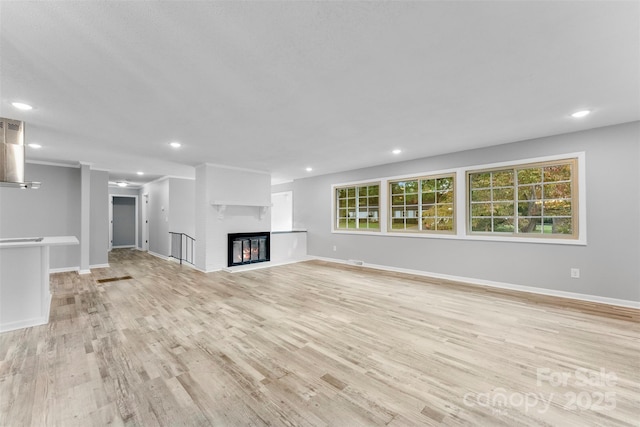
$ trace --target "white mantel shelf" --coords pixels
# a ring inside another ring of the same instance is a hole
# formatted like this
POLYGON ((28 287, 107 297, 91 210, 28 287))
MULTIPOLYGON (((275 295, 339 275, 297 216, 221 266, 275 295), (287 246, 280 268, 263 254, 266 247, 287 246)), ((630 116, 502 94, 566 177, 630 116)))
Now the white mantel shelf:
POLYGON ((218 215, 218 219, 220 220, 224 219, 224 215, 226 210, 228 206, 237 206, 256 207, 260 210, 258 210, 259 219, 262 220, 267 211, 272 205, 270 202, 257 203, 253 203, 233 201, 227 201, 215 200, 211 202, 211 205, 217 209, 218 215))

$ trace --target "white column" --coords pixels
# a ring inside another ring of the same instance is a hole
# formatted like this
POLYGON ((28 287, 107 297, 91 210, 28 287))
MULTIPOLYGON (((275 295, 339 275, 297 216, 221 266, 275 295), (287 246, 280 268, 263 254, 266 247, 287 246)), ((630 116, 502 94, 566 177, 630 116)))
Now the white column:
POLYGON ((81 180, 81 201, 80 199, 81 208, 80 223, 81 221, 80 244, 80 259, 79 274, 89 274, 90 272, 90 197, 91 175, 91 164, 82 162, 80 162, 81 180))
POLYGON ((208 193, 207 170, 207 166, 204 164, 196 167, 196 172, 195 211, 195 238, 196 242, 195 259, 195 267, 203 271, 207 271, 207 236, 211 226, 209 217, 210 205, 210 197, 208 193))

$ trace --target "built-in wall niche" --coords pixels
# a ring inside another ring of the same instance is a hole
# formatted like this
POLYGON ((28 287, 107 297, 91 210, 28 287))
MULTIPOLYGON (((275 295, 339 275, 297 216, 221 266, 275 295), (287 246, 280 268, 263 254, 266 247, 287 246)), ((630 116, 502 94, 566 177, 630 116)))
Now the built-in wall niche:
POLYGON ((228 267, 270 261, 270 232, 253 232, 251 233, 232 233, 228 234, 228 267))

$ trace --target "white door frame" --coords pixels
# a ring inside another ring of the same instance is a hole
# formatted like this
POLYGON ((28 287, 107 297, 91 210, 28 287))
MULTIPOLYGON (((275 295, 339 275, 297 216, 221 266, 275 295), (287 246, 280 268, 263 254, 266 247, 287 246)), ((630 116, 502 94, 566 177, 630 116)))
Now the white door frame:
POLYGON ((142 214, 142 240, 140 246, 142 250, 147 251, 149 250, 149 225, 148 221, 149 209, 149 193, 143 193, 142 214))
POLYGON ((122 246, 125 247, 130 247, 141 248, 138 241, 139 231, 139 225, 138 202, 138 196, 136 195, 110 194, 109 197, 110 202, 109 219, 109 250, 111 251, 113 248, 113 201, 114 197, 119 197, 134 198, 135 200, 134 204, 135 208, 135 232, 134 245, 130 246, 122 246))
POLYGON ((108 249, 109 253, 113 248, 112 242, 113 238, 113 197, 110 193, 108 197, 109 209, 109 228, 108 249))

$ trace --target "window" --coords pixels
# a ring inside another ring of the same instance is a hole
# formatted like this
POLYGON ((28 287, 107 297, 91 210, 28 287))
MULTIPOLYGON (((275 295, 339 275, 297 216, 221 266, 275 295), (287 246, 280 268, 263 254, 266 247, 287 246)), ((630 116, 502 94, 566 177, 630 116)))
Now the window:
POLYGON ((568 159, 559 161, 530 164, 490 170, 467 172, 469 191, 469 228, 471 233, 501 233, 541 237, 556 237, 575 238, 577 234, 577 159, 568 159))
POLYGON ((577 152, 504 162, 420 172, 390 177, 372 177, 362 183, 345 183, 331 186, 333 202, 333 232, 340 233, 373 234, 392 237, 401 235, 412 238, 512 241, 567 245, 586 245, 587 239, 585 192, 585 152, 577 152), (459 208, 466 204, 465 210, 459 208))
POLYGON ((455 195, 454 190, 454 174, 449 175, 415 178, 389 182, 390 207, 389 230, 395 231, 447 232, 451 233, 455 231, 454 222, 455 215, 454 208, 455 195))
POLYGON ((336 211, 336 217, 335 228, 339 230, 344 229, 361 229, 373 231, 380 231, 379 218, 380 205, 379 200, 380 183, 368 183, 355 186, 348 186, 338 187, 335 189, 336 211))

